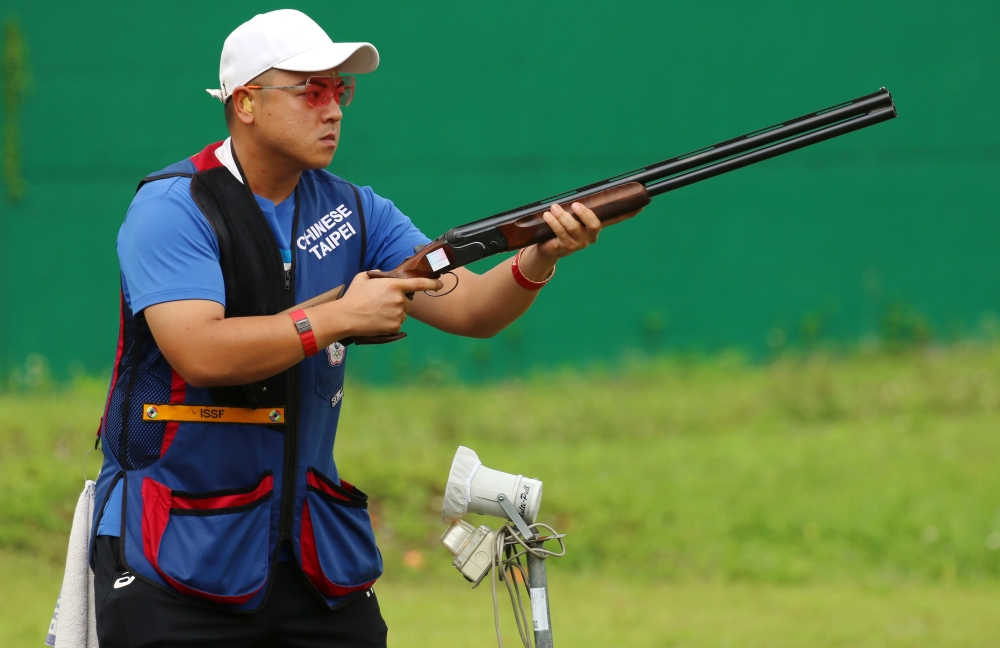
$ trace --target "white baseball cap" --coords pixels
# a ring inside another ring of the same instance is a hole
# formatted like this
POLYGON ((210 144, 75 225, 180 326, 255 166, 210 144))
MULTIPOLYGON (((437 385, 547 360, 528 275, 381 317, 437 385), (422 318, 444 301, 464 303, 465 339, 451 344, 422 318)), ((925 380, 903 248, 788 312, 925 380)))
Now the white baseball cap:
POLYGON ((220 62, 220 89, 207 89, 208 93, 224 103, 231 95, 233 90, 271 68, 291 71, 310 72, 335 68, 348 73, 367 73, 376 70, 380 58, 375 47, 369 43, 334 43, 317 23, 300 11, 285 9, 257 15, 234 30, 225 41, 220 62))

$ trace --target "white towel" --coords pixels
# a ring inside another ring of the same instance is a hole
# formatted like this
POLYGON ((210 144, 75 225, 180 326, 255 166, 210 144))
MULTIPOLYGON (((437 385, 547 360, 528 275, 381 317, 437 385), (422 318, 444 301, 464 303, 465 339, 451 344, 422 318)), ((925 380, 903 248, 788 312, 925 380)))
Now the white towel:
POLYGON ((68 546, 67 559, 62 586, 49 629, 45 644, 57 648, 98 648, 94 594, 94 576, 89 564, 89 549, 95 498, 95 481, 87 480, 78 501, 75 511, 68 546))

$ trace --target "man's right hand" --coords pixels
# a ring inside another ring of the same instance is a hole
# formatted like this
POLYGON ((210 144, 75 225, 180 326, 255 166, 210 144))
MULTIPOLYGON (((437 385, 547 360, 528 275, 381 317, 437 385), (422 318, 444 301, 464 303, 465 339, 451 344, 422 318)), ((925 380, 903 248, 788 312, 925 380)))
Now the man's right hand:
POLYGON ((405 295, 421 291, 440 291, 443 287, 441 280, 424 278, 404 279, 371 278, 363 271, 355 276, 346 294, 338 301, 306 310, 320 346, 325 346, 337 340, 326 341, 328 331, 340 337, 386 335, 398 332, 412 306, 412 300, 405 295))
MULTIPOLYGON (((190 384, 197 387, 243 384, 271 376, 301 361, 304 354, 301 341, 290 317, 285 313, 270 316, 225 318, 225 308, 217 302, 204 300, 183 300, 163 303, 146 308, 144 313, 152 335, 171 366, 190 384)), ((364 272, 355 277, 346 295, 339 300, 306 309, 319 349, 350 336, 371 336, 395 333, 399 330, 412 304, 405 293, 441 289, 441 282, 433 279, 370 279, 364 272)))

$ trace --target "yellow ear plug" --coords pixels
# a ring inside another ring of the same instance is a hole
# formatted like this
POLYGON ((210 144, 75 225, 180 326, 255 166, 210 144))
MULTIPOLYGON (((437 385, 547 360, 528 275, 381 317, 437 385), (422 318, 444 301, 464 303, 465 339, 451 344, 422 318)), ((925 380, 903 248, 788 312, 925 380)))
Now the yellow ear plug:
POLYGON ((242 106, 246 112, 251 113, 253 112, 251 103, 248 97, 244 97, 242 101, 242 106))

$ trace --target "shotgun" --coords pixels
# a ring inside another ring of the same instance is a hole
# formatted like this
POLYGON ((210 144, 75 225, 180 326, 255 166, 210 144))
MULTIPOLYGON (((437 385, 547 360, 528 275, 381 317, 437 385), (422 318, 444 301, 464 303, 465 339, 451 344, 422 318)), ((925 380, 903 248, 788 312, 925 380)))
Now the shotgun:
MULTIPOLYGON (((553 238, 554 234, 541 216, 556 201, 572 214, 570 204, 578 201, 593 210, 604 226, 613 225, 635 215, 656 196, 750 165, 895 118, 897 114, 890 92, 883 88, 874 93, 700 149, 454 228, 424 246, 420 246, 395 269, 387 272, 374 270, 367 273, 371 278, 437 278, 455 269, 496 254, 513 251, 553 238)), ((353 339, 358 344, 391 342, 406 336, 400 332, 396 334, 353 339)))

